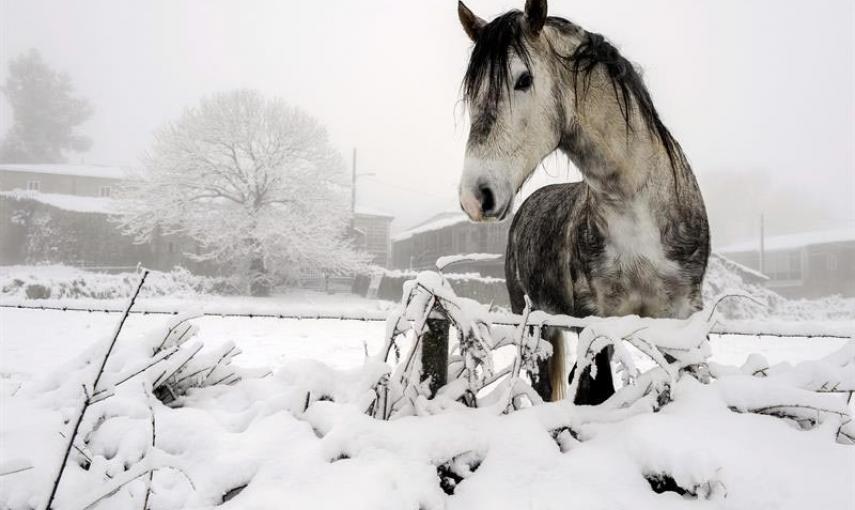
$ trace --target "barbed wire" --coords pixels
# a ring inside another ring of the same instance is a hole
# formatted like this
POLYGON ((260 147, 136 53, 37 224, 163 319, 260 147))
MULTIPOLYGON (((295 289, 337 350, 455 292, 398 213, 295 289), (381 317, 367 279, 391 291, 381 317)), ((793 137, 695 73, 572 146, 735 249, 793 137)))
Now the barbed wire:
MULTIPOLYGON (((385 312, 361 312, 357 313, 341 312, 336 313, 296 312, 277 313, 261 311, 257 312, 245 312, 211 311, 200 311, 199 316, 207 317, 266 318, 301 320, 334 320, 372 322, 381 322, 386 320, 385 312)), ((109 308, 48 305, 33 305, 0 303, 0 308, 51 311, 101 313, 120 313, 124 310, 109 308)), ((136 309, 129 313, 136 315, 169 315, 176 316, 185 313, 192 312, 192 308, 184 311, 156 309, 136 309)))
MULTIPOLYGON (((786 338, 833 339, 855 340, 855 334, 846 327, 821 327, 815 324, 816 331, 775 331, 774 323, 762 321, 724 321, 717 324, 710 333, 721 336, 740 336, 786 338)), ((263 311, 253 312, 238 312, 223 310, 209 310, 198 312, 197 317, 246 318, 252 319, 261 318, 295 320, 333 320, 363 322, 386 322, 387 312, 382 311, 336 312, 315 312, 293 311, 276 313, 263 311)), ((0 303, 0 308, 28 310, 97 313, 120 313, 124 311, 117 308, 28 304, 20 303, 0 303)), ((177 316, 191 311, 138 308, 130 311, 131 315, 164 315, 177 316)), ((491 324, 502 326, 519 326, 522 321, 521 317, 514 315, 500 315, 490 320, 491 324)), ((562 320, 552 321, 548 318, 535 321, 528 321, 526 325, 562 327, 562 320)))

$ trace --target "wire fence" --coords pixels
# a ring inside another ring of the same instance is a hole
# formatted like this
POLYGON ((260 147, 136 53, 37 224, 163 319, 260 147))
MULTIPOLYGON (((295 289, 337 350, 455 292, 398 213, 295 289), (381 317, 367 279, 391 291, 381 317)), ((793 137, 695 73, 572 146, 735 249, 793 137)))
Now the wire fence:
MULTIPOLYGON (((827 322, 793 322, 758 320, 723 320, 716 324, 710 333, 721 336, 747 336, 758 337, 836 339, 855 340, 855 325, 844 322, 839 323, 827 322)), ((251 311, 217 310, 209 306, 194 315, 202 317, 245 318, 251 319, 330 320, 369 322, 386 322, 389 312, 379 311, 360 311, 338 310, 315 312, 296 310, 273 312, 265 310, 251 311)), ((114 314, 125 312, 120 308, 32 304, 20 302, 0 303, 0 308, 10 309, 114 314)), ((529 320, 525 324, 533 326, 575 327, 584 325, 587 319, 580 319, 567 316, 551 316, 545 315, 535 320, 529 320)), ((129 313, 135 315, 157 315, 176 316, 193 311, 138 307, 129 313)), ((495 314, 491 319, 490 324, 502 326, 519 326, 525 319, 519 315, 507 314, 495 314)))

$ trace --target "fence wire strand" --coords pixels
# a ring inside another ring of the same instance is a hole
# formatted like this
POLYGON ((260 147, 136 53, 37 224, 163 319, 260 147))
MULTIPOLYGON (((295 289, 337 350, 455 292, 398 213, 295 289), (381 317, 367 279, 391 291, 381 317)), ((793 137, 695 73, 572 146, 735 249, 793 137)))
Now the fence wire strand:
MULTIPOLYGON (((337 312, 320 313, 316 312, 289 312, 277 313, 260 311, 254 312, 202 311, 198 315, 202 317, 245 318, 254 319, 259 318, 295 320, 333 320, 363 322, 386 322, 388 312, 372 312, 364 311, 359 313, 337 312)), ((814 331, 782 332, 746 330, 738 324, 719 323, 710 334, 722 336, 749 336, 756 337, 837 339, 853 340, 853 333, 841 332, 839 328, 831 328, 827 331, 814 331)), ((0 303, 0 308, 28 310, 98 313, 122 313, 125 311, 117 308, 45 305, 14 303, 0 303)), ((167 315, 176 316, 185 312, 176 310, 150 309, 138 309, 129 312, 133 315, 167 315)), ((519 326, 521 320, 515 316, 491 321, 492 324, 502 326, 519 326)), ((549 325, 540 321, 529 325, 549 325)))

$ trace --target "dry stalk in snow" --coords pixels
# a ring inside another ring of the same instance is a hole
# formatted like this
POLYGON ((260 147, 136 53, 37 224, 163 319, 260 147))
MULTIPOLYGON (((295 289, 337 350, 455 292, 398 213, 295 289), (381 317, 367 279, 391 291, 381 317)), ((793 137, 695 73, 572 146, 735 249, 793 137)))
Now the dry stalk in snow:
MULTIPOLYGON (((648 319, 633 317, 579 319, 565 316, 553 316, 526 308, 522 316, 511 320, 491 312, 484 306, 456 296, 442 276, 435 273, 423 272, 407 283, 400 308, 388 318, 386 344, 377 359, 384 362, 401 337, 409 337, 412 345, 391 377, 383 376, 373 387, 375 398, 368 407, 368 413, 382 419, 422 412, 439 412, 456 401, 471 406, 497 405, 503 411, 515 410, 527 397, 531 406, 541 402, 522 372, 536 376, 537 360, 551 355, 550 346, 539 337, 543 325, 582 327, 578 342, 577 373, 581 373, 601 349, 611 346, 625 384, 602 407, 598 420, 613 420, 638 411, 659 409, 671 400, 671 388, 680 377, 690 376, 706 384, 722 376, 722 367, 708 368, 706 362, 711 353, 708 337, 718 322, 717 308, 723 299, 750 296, 727 294, 717 299, 711 307, 696 313, 686 320, 648 319), (427 405, 427 394, 419 384, 419 349, 427 318, 437 314, 444 315, 458 332, 457 350, 449 359, 449 381, 427 405), (510 366, 494 373, 492 365, 492 351, 508 345, 516 346, 516 354, 510 366), (654 367, 642 373, 637 368, 627 345, 632 346, 655 363, 654 367), (516 324, 512 334, 503 333, 500 325, 516 324), (492 385, 497 386, 484 396, 482 390, 492 385)), ((852 353, 837 355, 829 380, 804 388, 821 393, 847 393, 853 384, 841 382, 846 370, 855 367, 855 348, 852 353)), ((751 411, 784 417, 810 408, 817 412, 829 410, 796 401, 792 406, 760 407, 751 411)), ((751 374, 773 376, 777 373, 763 360, 755 360, 751 374)), ((849 423, 842 420, 839 437, 846 437, 849 423)), ((568 394, 573 395, 579 378, 572 382, 568 394)), ((833 413, 842 418, 845 413, 833 413)))
POLYGON ((81 423, 87 410, 91 403, 91 399, 88 394, 93 394, 97 389, 107 363, 129 314, 149 273, 146 269, 142 274, 134 293, 129 300, 122 316, 112 336, 105 352, 101 360, 93 382, 89 391, 84 387, 85 397, 82 401, 76 413, 76 420, 64 450, 62 459, 51 487, 49 496, 43 508, 51 509, 71 451, 81 423))
MULTIPOLYGON (((156 423, 154 407, 152 401, 154 398, 148 388, 144 384, 144 391, 148 402, 148 406, 151 417, 151 452, 156 448, 156 423)), ((145 494, 142 506, 142 510, 148 510, 148 505, 150 496, 152 489, 154 470, 149 471, 145 486, 145 494)))

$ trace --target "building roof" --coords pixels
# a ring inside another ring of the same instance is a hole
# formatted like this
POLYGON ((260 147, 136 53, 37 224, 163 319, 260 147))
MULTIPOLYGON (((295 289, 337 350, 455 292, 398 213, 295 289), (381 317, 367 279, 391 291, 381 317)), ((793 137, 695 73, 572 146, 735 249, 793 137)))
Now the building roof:
POLYGON ((467 254, 459 254, 439 257, 436 262, 436 267, 441 270, 456 265, 478 263, 488 263, 497 262, 504 266, 504 261, 502 260, 505 254, 497 253, 469 253, 467 254))
MULTIPOLYGON (((814 245, 836 243, 850 241, 855 241, 855 228, 840 229, 792 234, 766 237, 764 241, 764 247, 765 251, 795 249, 814 245)), ((723 247, 716 250, 721 253, 731 253, 759 251, 759 239, 750 241, 738 243, 723 247)))
POLYGON ((99 165, 69 164, 0 164, 0 171, 23 172, 57 175, 63 175, 117 179, 122 179, 126 178, 126 174, 125 170, 119 167, 99 165))
POLYGON ((375 209, 369 207, 359 206, 355 206, 355 214, 363 216, 370 216, 394 219, 394 216, 385 212, 375 209))
POLYGON ((710 253, 710 258, 719 260, 724 266, 730 270, 735 272, 745 279, 746 278, 762 282, 770 279, 768 276, 743 264, 737 262, 717 252, 710 253))
POLYGON ((62 210, 78 212, 107 214, 115 212, 116 200, 109 198, 47 193, 19 190, 0 192, 0 196, 9 197, 15 199, 30 199, 62 210))
POLYGON ((393 236, 393 240, 398 241, 410 238, 414 235, 426 232, 438 230, 461 223, 469 221, 467 216, 462 211, 449 211, 437 214, 427 220, 393 236))

